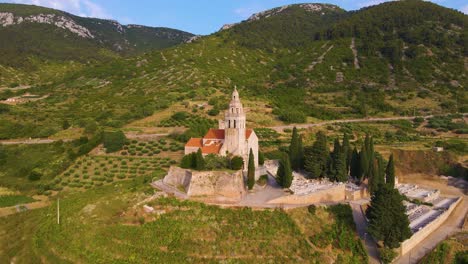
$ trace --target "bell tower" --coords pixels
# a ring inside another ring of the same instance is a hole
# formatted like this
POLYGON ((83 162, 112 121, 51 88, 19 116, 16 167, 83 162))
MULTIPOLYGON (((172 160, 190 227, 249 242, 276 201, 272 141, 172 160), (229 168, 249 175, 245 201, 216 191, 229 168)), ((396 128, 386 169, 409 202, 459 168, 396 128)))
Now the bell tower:
POLYGON ((235 87, 232 96, 228 109, 225 113, 225 120, 224 124, 225 132, 225 140, 224 144, 226 148, 226 151, 234 155, 242 156, 246 154, 246 136, 246 116, 244 112, 242 104, 239 97, 239 93, 235 87))

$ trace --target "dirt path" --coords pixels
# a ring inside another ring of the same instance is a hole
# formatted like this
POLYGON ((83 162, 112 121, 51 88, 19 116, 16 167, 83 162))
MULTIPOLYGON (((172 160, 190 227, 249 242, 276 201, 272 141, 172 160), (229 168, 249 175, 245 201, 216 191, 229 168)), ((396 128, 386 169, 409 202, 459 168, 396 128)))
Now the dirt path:
POLYGON ((27 210, 31 210, 45 207, 50 205, 50 202, 47 196, 34 196, 33 198, 37 200, 39 200, 38 201, 26 204, 22 204, 9 207, 0 208, 0 217, 2 217, 18 213, 20 212, 19 207, 20 206, 24 206, 27 210))
POLYGON ((380 263, 379 258, 377 247, 376 243, 372 239, 366 232, 367 228, 367 223, 364 215, 361 209, 361 203, 358 201, 354 201, 349 203, 352 209, 353 217, 354 221, 356 224, 356 228, 358 233, 366 248, 366 250, 369 256, 369 264, 376 264, 380 263))
MULTIPOLYGON (((16 140, 0 140, 0 144, 5 145, 10 145, 27 144, 31 145, 38 144, 49 144, 60 140, 48 139, 18 139, 16 140)), ((60 141, 62 141, 67 142, 73 140, 71 139, 64 139, 60 141)))
POLYGON ((354 58, 354 65, 355 69, 360 69, 359 61, 358 58, 358 54, 357 50, 355 46, 355 38, 352 38, 352 39, 351 43, 350 48, 352 51, 354 58))
MULTIPOLYGON (((371 122, 382 121, 405 120, 411 120, 419 116, 407 116, 405 117, 383 117, 355 119, 348 119, 338 120, 326 121, 317 123, 301 124, 292 124, 288 125, 276 126, 268 127, 270 128, 277 131, 278 132, 283 132, 285 128, 286 129, 291 129, 295 127, 299 129, 302 128, 308 128, 321 126, 333 124, 346 123, 350 123, 371 122)), ((434 117, 433 116, 433 115, 429 115, 427 116, 422 117, 426 119, 434 117)), ((463 113, 463 115, 467 115, 467 113, 463 113)))

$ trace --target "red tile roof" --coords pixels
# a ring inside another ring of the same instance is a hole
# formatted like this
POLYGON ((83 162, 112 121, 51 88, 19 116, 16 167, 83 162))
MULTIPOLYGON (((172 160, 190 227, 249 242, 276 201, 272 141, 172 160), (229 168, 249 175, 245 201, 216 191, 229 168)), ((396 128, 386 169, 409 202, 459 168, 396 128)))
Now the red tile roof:
POLYGON ((253 131, 252 129, 247 129, 246 132, 246 139, 249 139, 253 131))
POLYGON ((185 147, 202 147, 202 138, 192 138, 186 143, 185 147))
POLYGON ((210 129, 204 137, 204 139, 224 139, 225 137, 225 133, 224 129, 210 129))
POLYGON ((223 144, 219 143, 218 144, 206 145, 202 147, 202 153, 205 154, 219 154, 220 150, 223 144))

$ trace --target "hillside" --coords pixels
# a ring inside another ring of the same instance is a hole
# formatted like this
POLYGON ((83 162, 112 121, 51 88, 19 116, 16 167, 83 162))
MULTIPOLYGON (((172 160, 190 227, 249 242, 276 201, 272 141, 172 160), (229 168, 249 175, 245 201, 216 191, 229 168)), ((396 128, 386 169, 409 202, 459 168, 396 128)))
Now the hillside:
POLYGON ((135 25, 122 25, 116 21, 92 18, 79 17, 62 11, 36 6, 12 4, 0 4, 0 66, 9 69, 0 74, 0 85, 9 85, 8 81, 24 83, 27 79, 27 74, 20 76, 24 73, 38 72, 43 65, 48 65, 52 63, 63 63, 73 61, 81 63, 93 63, 97 61, 107 61, 117 56, 134 54, 155 49, 162 49, 182 43, 194 36, 190 33, 168 28, 158 28, 135 25), (20 75, 16 80, 11 77, 16 74, 20 75))
MULTIPOLYGON (((346 12, 335 6, 318 4, 292 5, 263 12, 248 20, 187 44, 125 58, 117 58, 109 62, 89 64, 85 69, 75 71, 47 85, 33 87, 28 91, 40 95, 49 95, 47 99, 27 104, 6 107, 0 126, 0 137, 46 136, 61 130, 63 121, 69 119, 73 126, 84 127, 95 119, 100 126, 120 127, 131 121, 143 118, 171 106, 176 102, 189 104, 195 101, 206 102, 210 99, 222 98, 237 84, 243 97, 253 101, 252 105, 267 106, 269 117, 285 122, 300 123, 313 120, 352 118, 369 116, 422 115, 452 112, 467 112, 466 73, 466 29, 467 15, 425 1, 399 1, 366 8, 355 12, 346 12), (444 42, 434 42, 422 36, 438 39, 443 36, 444 42), (375 34, 363 35, 362 32, 375 32, 375 34)), ((248 120, 254 124, 271 125, 270 121, 248 120)), ((9 91, 8 95, 0 93, 3 98, 24 93, 9 91)), ((223 105, 217 103, 214 108, 223 109, 223 105)), ((209 109, 191 111, 208 111, 209 109)))

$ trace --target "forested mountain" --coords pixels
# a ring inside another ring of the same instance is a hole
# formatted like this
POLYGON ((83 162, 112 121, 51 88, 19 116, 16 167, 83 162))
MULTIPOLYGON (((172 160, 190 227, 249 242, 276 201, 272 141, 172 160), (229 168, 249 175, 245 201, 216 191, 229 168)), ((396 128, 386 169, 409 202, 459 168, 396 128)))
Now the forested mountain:
MULTIPOLYGON (((273 108, 272 115, 285 122, 305 122, 308 118, 329 119, 383 115, 433 114, 451 112, 467 112, 467 71, 468 59, 466 53, 467 37, 467 15, 424 1, 395 1, 351 12, 347 12, 335 6, 322 4, 306 4, 286 6, 256 14, 247 20, 186 44, 124 58, 119 56, 107 62, 91 63, 84 68, 48 79, 51 83, 35 86, 28 91, 49 96, 46 100, 8 108, 0 124, 0 137, 8 137, 12 130, 21 135, 31 135, 34 127, 46 129, 39 135, 44 136, 59 130, 64 119, 70 120, 80 127, 93 118, 102 126, 119 127, 131 121, 151 114, 176 102, 195 99, 204 100, 214 97, 217 90, 227 94, 236 84, 243 94, 253 99, 263 101, 273 108)), ((109 55, 119 53, 108 44, 102 43, 109 55)), ((144 38, 134 35, 133 42, 143 42, 144 38)), ((92 26, 86 25, 94 36, 99 36, 92 26)), ((105 33, 111 35, 112 25, 106 24, 109 28, 105 33)))
MULTIPOLYGON (((174 29, 149 27, 137 25, 122 25, 116 21, 92 18, 79 17, 62 11, 32 5, 0 4, 0 65, 4 67, 10 67, 11 72, 20 69, 19 73, 26 71, 30 73, 39 70, 43 63, 58 63, 74 61, 81 63, 93 62, 106 60, 123 55, 130 55, 149 50, 165 48, 182 43, 193 37, 193 34, 174 29)), ((0 77, 7 78, 5 72, 0 77)))

